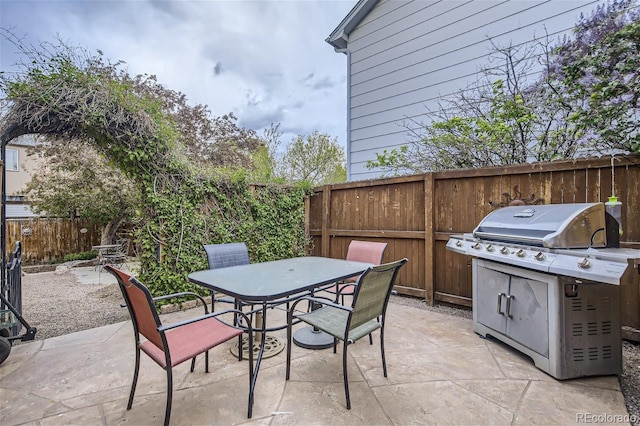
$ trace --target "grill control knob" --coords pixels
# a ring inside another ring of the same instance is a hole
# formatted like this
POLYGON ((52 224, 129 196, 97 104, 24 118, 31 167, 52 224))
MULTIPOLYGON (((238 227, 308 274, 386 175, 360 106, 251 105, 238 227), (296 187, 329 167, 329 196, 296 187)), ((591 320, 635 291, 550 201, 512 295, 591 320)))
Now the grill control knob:
POLYGON ((481 247, 480 243, 476 243, 472 245, 472 248, 478 250, 482 249, 481 248, 481 247))
POLYGON ((506 247, 502 247, 500 250, 501 253, 505 255, 509 253, 509 249, 506 247))
POLYGON ((591 263, 589 259, 588 258, 584 258, 582 261, 578 262, 578 267, 582 269, 588 269, 591 267, 591 263))
POLYGON ((462 241, 458 241, 460 240, 456 241, 456 243, 455 243, 457 247, 461 247, 463 245, 462 241))
POLYGON ((494 251, 494 247, 490 244, 486 247, 486 249, 488 252, 492 252, 494 251))
POLYGON ((526 253, 523 249, 519 249, 516 253, 517 257, 521 257, 519 258, 525 257, 526 253))
POLYGON ((534 257, 536 260, 541 261, 545 260, 545 256, 542 252, 538 252, 534 257))

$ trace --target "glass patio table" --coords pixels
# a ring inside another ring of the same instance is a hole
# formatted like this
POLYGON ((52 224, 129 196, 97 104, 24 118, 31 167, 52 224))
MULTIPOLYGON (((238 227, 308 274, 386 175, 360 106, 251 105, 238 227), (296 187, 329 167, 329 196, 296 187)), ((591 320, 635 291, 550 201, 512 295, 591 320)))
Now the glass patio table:
MULTIPOLYGON (((211 290, 229 295, 241 301, 256 305, 261 305, 262 323, 258 330, 267 331, 267 310, 274 302, 285 303, 281 301, 297 295, 303 295, 325 285, 351 277, 360 275, 373 264, 331 258, 307 256, 273 261, 197 271, 188 275, 189 281, 211 290)), ((257 378, 264 351, 266 339, 262 337, 250 389, 250 396, 252 403, 257 378)))

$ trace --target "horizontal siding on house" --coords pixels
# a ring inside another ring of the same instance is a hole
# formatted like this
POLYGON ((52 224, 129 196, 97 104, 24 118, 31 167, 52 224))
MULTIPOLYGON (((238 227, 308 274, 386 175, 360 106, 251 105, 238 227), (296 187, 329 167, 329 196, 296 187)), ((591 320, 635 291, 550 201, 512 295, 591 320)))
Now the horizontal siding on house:
MULTIPOLYGON (((353 158, 358 159, 365 162, 368 158, 369 152, 372 149, 376 151, 381 151, 384 149, 390 149, 397 148, 405 144, 406 144, 406 130, 399 126, 395 131, 391 129, 387 132, 381 132, 377 135, 371 136, 367 138, 367 145, 360 144, 362 149, 352 151, 353 158)), ((361 138, 360 140, 365 140, 361 138)))
MULTIPOLYGON (((399 19, 410 14, 411 10, 403 9, 411 6, 416 7, 416 2, 409 0, 381 0, 359 24, 357 29, 359 33, 355 34, 352 32, 349 36, 349 43, 356 40, 360 37, 364 37, 377 31, 382 26, 376 21, 389 14, 393 14, 403 10, 400 14, 398 19, 399 19)), ((432 3, 432 1, 428 1, 424 3, 432 3)))
POLYGON ((366 161, 375 159, 376 152, 407 144, 407 126, 411 120, 427 122, 429 108, 436 109, 439 101, 476 81, 480 70, 494 65, 487 60, 492 48, 488 37, 498 46, 526 46, 535 38, 542 38, 548 34, 552 44, 563 34, 571 29, 583 12, 588 15, 601 3, 595 0, 585 1, 399 1, 380 1, 350 34, 348 47, 351 52, 350 121, 349 143, 351 181, 380 176, 380 172, 366 169, 366 161))
POLYGON ((381 173, 375 170, 369 170, 367 167, 367 161, 375 159, 375 155, 371 152, 381 152, 385 149, 390 150, 406 144, 406 130, 399 129, 397 133, 388 133, 366 139, 367 145, 355 143, 355 147, 360 147, 363 149, 351 151, 351 172, 353 176, 351 180, 361 180, 379 177, 381 173))
POLYGON ((424 21, 425 9, 428 9, 427 16, 433 16, 438 14, 440 9, 444 6, 447 10, 455 6, 454 2, 449 2, 447 7, 443 2, 421 1, 409 1, 405 2, 397 1, 388 1, 386 2, 380 2, 349 37, 349 46, 352 51, 357 51, 384 41, 386 37, 405 32, 424 21), (397 25, 398 22, 402 22, 402 25, 397 25))
MULTIPOLYGON (((422 96, 421 92, 427 88, 411 92, 416 102, 409 104, 400 103, 401 97, 393 97, 374 103, 352 108, 351 130, 354 131, 374 126, 378 126, 390 123, 402 125, 406 122, 414 121, 423 122, 428 118, 432 110, 427 109, 427 105, 437 105, 437 101, 441 100, 441 106, 443 111, 451 110, 452 108, 446 100, 442 100, 444 96, 450 95, 450 93, 442 94, 432 91, 422 96)), ((534 78, 540 75, 538 73, 530 74, 530 78, 534 78)))
POLYGON ((497 6, 489 7, 494 2, 474 2, 456 7, 451 7, 457 2, 445 2, 446 10, 440 13, 432 8, 425 8, 401 21, 394 22, 394 26, 386 26, 380 30, 381 40, 375 43, 370 44, 361 39, 361 47, 355 41, 352 49, 353 61, 353 74, 356 75, 363 70, 371 68, 390 59, 403 56, 407 53, 428 49, 431 45, 442 44, 449 44, 456 37, 480 26, 484 23, 473 22, 475 17, 489 19, 484 14, 495 13, 500 10, 497 6), (403 28, 398 32, 394 32, 394 28, 403 28))
POLYGON ((10 219, 11 218, 26 218, 39 217, 39 215, 35 213, 30 209, 29 205, 23 204, 19 204, 7 203, 6 208, 6 218, 10 219))
MULTIPOLYGON (((353 62, 352 73, 352 89, 356 95, 369 91, 372 88, 408 81, 414 78, 424 76, 431 72, 443 69, 450 69, 455 65, 466 65, 456 73, 460 76, 476 71, 478 67, 473 62, 479 62, 484 66, 492 66, 483 59, 492 51, 485 28, 481 27, 453 36, 446 42, 438 42, 427 45, 423 44, 418 50, 410 51, 397 55, 411 46, 407 42, 388 54, 394 54, 393 59, 375 55, 357 63, 353 62), (358 66, 366 62, 367 66, 362 68, 358 66)), ((532 26, 511 28, 493 37, 498 40, 508 37, 500 46, 512 45, 517 47, 529 43, 535 31, 532 26)), ((546 26, 561 25, 567 22, 563 17, 555 17, 546 21, 546 26)), ((556 41, 559 35, 571 28, 564 28, 548 35, 552 43, 556 41)), ((543 31, 538 31, 535 36, 543 39, 547 34, 543 31)), ((356 55, 352 53, 352 61, 355 61, 356 55)))

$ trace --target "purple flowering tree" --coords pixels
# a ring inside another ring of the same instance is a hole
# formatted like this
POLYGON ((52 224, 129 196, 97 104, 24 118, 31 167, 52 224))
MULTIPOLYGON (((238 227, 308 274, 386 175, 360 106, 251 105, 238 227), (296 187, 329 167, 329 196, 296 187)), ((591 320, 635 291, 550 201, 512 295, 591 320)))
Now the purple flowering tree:
POLYGON ((565 103, 571 107, 570 119, 579 131, 578 141, 584 152, 618 153, 640 152, 640 135, 638 131, 640 124, 640 12, 635 0, 622 0, 599 6, 590 17, 582 16, 575 28, 572 39, 567 39, 557 48, 553 57, 554 84, 565 103))

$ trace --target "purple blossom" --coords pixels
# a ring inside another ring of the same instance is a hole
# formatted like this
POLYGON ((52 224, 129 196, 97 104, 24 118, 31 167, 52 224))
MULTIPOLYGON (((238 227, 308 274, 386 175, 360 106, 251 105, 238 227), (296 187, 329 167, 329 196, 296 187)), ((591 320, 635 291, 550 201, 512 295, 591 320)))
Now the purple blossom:
POLYGON ((626 93, 622 95, 621 98, 623 102, 628 103, 630 102, 634 99, 634 95, 631 93, 626 93))
POLYGON ((600 80, 596 77, 594 75, 591 71, 587 71, 585 75, 578 80, 578 83, 583 86, 587 87, 592 86, 598 84, 600 80))
POLYGON ((583 136, 576 140, 577 145, 583 149, 586 148, 593 146, 597 140, 598 140, 599 136, 596 132, 591 129, 588 129, 583 136))
POLYGON ((624 75, 622 79, 622 83, 625 85, 627 85, 631 83, 636 77, 636 74, 632 73, 627 73, 629 74, 624 75))

